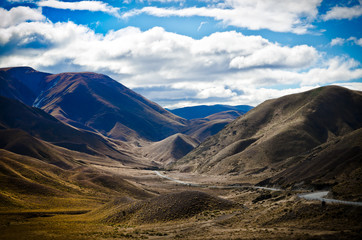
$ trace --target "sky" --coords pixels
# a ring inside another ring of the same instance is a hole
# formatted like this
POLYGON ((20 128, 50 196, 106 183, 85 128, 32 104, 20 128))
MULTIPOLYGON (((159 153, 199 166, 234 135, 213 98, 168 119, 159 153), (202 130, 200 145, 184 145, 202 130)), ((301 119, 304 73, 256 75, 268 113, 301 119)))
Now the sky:
POLYGON ((0 67, 29 66, 37 70, 51 73, 72 72, 95 72, 105 74, 162 106, 171 109, 181 107, 205 104, 251 105, 255 106, 268 99, 308 90, 316 87, 335 84, 357 90, 362 90, 362 0, 198 0, 194 1, 182 0, 113 0, 91 1, 31 0, 0 0, 0 67))

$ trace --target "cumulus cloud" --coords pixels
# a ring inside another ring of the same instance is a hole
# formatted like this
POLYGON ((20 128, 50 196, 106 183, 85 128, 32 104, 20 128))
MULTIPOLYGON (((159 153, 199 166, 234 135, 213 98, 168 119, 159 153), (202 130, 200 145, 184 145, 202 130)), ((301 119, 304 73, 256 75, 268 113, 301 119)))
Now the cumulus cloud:
POLYGON ((252 1, 244 0, 239 1, 233 0, 225 0, 225 3, 212 4, 206 7, 172 8, 145 7, 141 9, 132 10, 122 15, 123 18, 127 18, 144 13, 147 14, 159 17, 166 17, 171 16, 188 17, 197 16, 214 18, 215 20, 222 21, 224 25, 246 28, 253 30, 266 29, 278 32, 292 32, 300 34, 305 33, 311 27, 311 23, 316 17, 318 13, 317 7, 321 4, 321 0, 293 1, 265 0, 256 0, 252 1))
POLYGON ((337 45, 341 46, 347 43, 354 44, 360 46, 362 46, 362 38, 351 37, 347 39, 337 37, 337 38, 331 40, 330 45, 333 46, 337 46, 337 45))
POLYGON ((362 1, 359 1, 359 4, 352 7, 347 7, 335 6, 324 15, 323 14, 322 19, 326 21, 331 20, 336 20, 347 19, 351 20, 351 19, 360 17, 362 14, 362 1))
POLYGON ((0 27, 4 28, 5 27, 9 27, 27 21, 40 21, 45 19, 40 9, 35 9, 27 7, 19 6, 21 7, 12 8, 9 10, 5 10, 7 9, 0 8, 0 27))
POLYGON ((270 44, 267 46, 257 50, 251 54, 246 56, 239 56, 231 60, 230 65, 231 68, 245 69, 246 68, 301 68, 310 66, 317 58, 318 54, 315 48, 306 45, 302 45, 291 48, 289 47, 281 47, 277 45, 272 45, 270 44))
POLYGON ((362 47, 362 38, 357 39, 356 37, 349 37, 351 38, 347 39, 352 41, 357 45, 358 45, 362 47))
POLYGON ((362 78, 362 72, 359 63, 349 58, 339 58, 327 59, 313 47, 302 45, 290 47, 271 42, 260 36, 247 36, 234 31, 220 32, 198 39, 170 32, 158 27, 143 31, 134 27, 129 27, 99 35, 89 28, 72 22, 53 23, 49 21, 32 21, 24 20, 22 23, 0 26, 0 67, 23 65, 29 65, 39 70, 52 72, 81 71, 92 71, 107 74, 129 87, 141 90, 146 89, 142 94, 167 107, 186 105, 219 103, 255 105, 270 97, 277 97, 290 92, 300 91, 315 86, 337 82, 341 83, 362 78), (289 90, 277 90, 281 86, 295 86, 289 90))
POLYGON ((334 58, 330 59, 325 63, 325 66, 317 68, 318 67, 314 68, 307 72, 301 74, 302 78, 302 85, 325 84, 331 83, 339 81, 348 81, 352 79, 358 79, 362 78, 362 70, 359 63, 352 59, 348 59, 339 57, 334 58))
POLYGON ((333 46, 339 45, 340 46, 344 44, 345 43, 345 39, 341 38, 337 37, 339 38, 336 38, 332 39, 330 45, 333 46))
POLYGON ((119 12, 119 8, 117 8, 113 7, 108 4, 101 1, 88 1, 70 2, 66 2, 55 0, 43 0, 39 2, 38 1, 38 6, 44 7, 48 7, 60 9, 79 10, 85 10, 94 12, 97 11, 104 12, 117 17, 120 17, 119 12))
POLYGON ((357 45, 362 46, 362 38, 359 38, 359 39, 355 37, 351 37, 346 40, 349 41, 350 41, 357 45))

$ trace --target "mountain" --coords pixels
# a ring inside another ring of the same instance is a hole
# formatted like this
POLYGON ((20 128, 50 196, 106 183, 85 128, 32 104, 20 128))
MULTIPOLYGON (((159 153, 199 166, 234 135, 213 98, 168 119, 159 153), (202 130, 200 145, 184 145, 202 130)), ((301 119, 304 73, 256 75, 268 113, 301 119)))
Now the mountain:
POLYGON ((225 111, 216 113, 211 115, 204 118, 194 119, 190 120, 187 129, 183 133, 192 137, 197 140, 201 142, 207 138, 217 133, 227 125, 238 117, 239 117, 243 114, 241 112, 233 110, 228 110, 230 111, 225 111))
POLYGON ((348 134, 338 137, 319 146, 313 149, 305 155, 299 156, 293 160, 294 164, 276 175, 261 182, 260 184, 277 185, 287 188, 302 182, 307 185, 313 186, 317 189, 322 189, 326 187, 330 187, 335 198, 349 200, 362 201, 362 186, 360 177, 362 173, 362 127, 348 134))
POLYGON ((156 162, 165 163, 169 163, 181 158, 184 156, 197 146, 198 146, 199 142, 191 137, 183 134, 178 133, 158 142, 155 142, 143 148, 144 156, 147 158, 152 160, 156 162))
POLYGON ((172 110, 168 109, 166 109, 174 114, 186 119, 191 119, 204 118, 213 114, 221 112, 229 111, 231 110, 239 112, 241 115, 244 114, 253 108, 252 106, 244 105, 233 106, 225 105, 209 105, 211 106, 204 105, 201 105, 197 106, 187 107, 175 109, 172 110))
POLYGON ((213 114, 206 117, 205 118, 205 119, 212 120, 228 120, 232 121, 241 116, 244 114, 243 112, 235 110, 228 110, 226 111, 218 112, 213 114))
MULTIPOLYGON (((309 176, 322 176, 333 170, 333 166, 341 165, 339 174, 347 174, 349 168, 356 165, 361 166, 361 161, 354 158, 359 155, 362 150, 358 143, 348 139, 348 133, 355 137, 361 135, 358 131, 353 135, 355 131, 362 127, 362 93, 335 86, 328 86, 297 94, 290 95, 266 101, 228 125, 218 133, 205 141, 183 158, 178 161, 173 167, 179 169, 186 169, 202 173, 236 175, 255 183, 264 179, 279 175, 272 179, 271 183, 291 183, 291 177, 300 170, 292 171, 291 167, 297 164, 303 164, 296 169, 303 169, 307 163, 301 163, 311 159, 311 152, 319 156, 320 164, 328 162, 335 163, 325 168, 310 167, 309 176), (342 141, 343 137, 347 137, 343 141, 350 142, 350 146, 340 143, 334 146, 333 141, 342 141), (329 146, 328 154, 321 150, 329 146), (325 153, 329 156, 328 160, 323 158, 325 153), (333 154, 339 147, 338 154, 333 154)), ((293 182, 301 181, 308 176, 299 173, 293 182)), ((327 179, 333 178, 331 174, 327 179)))
MULTIPOLYGON (((6 98, 0 96, 0 127, 1 131, 8 130, 8 134, 3 134, 1 141, 4 142, 3 145, 16 141, 18 142, 24 140, 22 144, 27 145, 30 143, 35 144, 33 140, 28 139, 24 133, 36 138, 53 144, 62 147, 79 152, 100 156, 109 157, 124 163, 133 163, 135 159, 131 152, 127 152, 125 149, 119 150, 120 146, 117 146, 112 142, 106 139, 102 136, 85 130, 79 130, 63 123, 47 113, 40 109, 28 106, 16 100, 6 98), (11 129, 23 130, 21 132, 17 132, 11 129), (12 135, 10 129, 14 135, 12 135)), ((22 152, 18 152, 19 154, 23 154, 22 152)))
POLYGON ((0 97, 0 210, 5 210, 23 208, 73 208, 77 209, 91 208, 114 197, 132 197, 142 199, 153 195, 148 193, 119 176, 99 170, 93 167, 89 163, 105 165, 109 164, 132 167, 150 167, 147 162, 139 161, 132 151, 122 149, 123 145, 117 145, 112 141, 98 134, 75 128, 63 123, 40 109, 28 106, 16 100, 0 97), (97 193, 96 199, 93 193, 97 193))
MULTIPOLYGON (((143 199, 153 195, 136 186, 119 176, 87 166, 76 161, 75 157, 80 157, 75 154, 53 145, 39 142, 30 136, 20 132, 16 133, 12 132, 18 136, 17 143, 9 143, 14 146, 5 147, 7 149, 0 149, 0 211, 7 212, 13 210, 18 211, 38 209, 52 209, 57 210, 62 209, 75 210, 84 209, 92 209, 103 202, 112 200, 115 197, 132 197, 138 199, 143 199), (28 142, 28 140, 36 141, 36 143, 28 142), (27 141, 18 142, 25 139, 27 141), (31 149, 31 153, 26 151, 31 149)), ((84 159, 92 158, 91 154, 87 157, 85 154, 84 159)), ((4 130, 0 130, 1 137, 3 137, 4 130)))
POLYGON ((10 98, 18 100, 26 104, 31 106, 37 97, 45 86, 44 87, 43 79, 50 74, 38 72, 31 68, 27 67, 18 67, 14 68, 4 68, 0 69, 0 95, 10 98))
POLYGON ((62 121, 79 128, 95 131, 107 136, 123 140, 138 138, 154 141, 157 141, 179 132, 184 128, 187 121, 167 111, 158 105, 148 100, 107 76, 99 74, 86 72, 82 73, 71 73, 51 74, 39 72, 29 67, 17 67, 15 68, 6 68, 0 69, 0 84, 4 87, 1 91, 2 95, 19 100, 29 105, 42 109, 53 116, 62 121))
POLYGON ((179 192, 161 195, 147 200, 134 202, 124 205, 117 204, 117 200, 111 203, 101 209, 110 211, 106 208, 110 208, 114 211, 103 218, 103 222, 112 223, 117 223, 124 222, 136 224, 145 223, 153 223, 184 219, 189 218, 202 212, 205 211, 227 210, 238 207, 237 204, 231 201, 202 192, 196 191, 182 191, 184 192, 179 192))
POLYGON ((63 156, 64 155, 60 152, 53 146, 30 135, 24 131, 19 129, 0 129, 0 148, 23 156, 27 156, 38 159, 53 165, 60 167, 64 169, 69 169, 75 166, 75 162, 71 161, 63 156))

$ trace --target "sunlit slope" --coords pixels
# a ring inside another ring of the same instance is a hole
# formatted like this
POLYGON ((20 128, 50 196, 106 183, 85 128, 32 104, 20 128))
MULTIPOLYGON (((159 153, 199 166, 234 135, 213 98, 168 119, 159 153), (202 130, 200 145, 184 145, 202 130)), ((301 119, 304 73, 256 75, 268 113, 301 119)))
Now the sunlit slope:
MULTIPOLYGON (((340 137, 345 136, 362 127, 362 93, 335 86, 328 86, 297 94, 290 95, 264 102, 227 126, 216 135, 208 139, 178 162, 173 167, 182 170, 195 171, 200 173, 227 174, 248 176, 251 181, 255 175, 261 179, 273 176, 298 162, 305 161, 307 156, 312 150, 318 152, 318 147, 328 143, 331 149, 335 148, 332 141, 337 141, 340 137)), ((353 154, 341 156, 330 154, 330 161, 342 161, 352 165, 348 158, 360 155, 361 149, 357 144, 353 154)), ((323 169, 324 174, 334 168, 326 165, 323 169)), ((354 164, 360 165, 359 161, 351 159, 354 164)), ((310 171, 317 171, 316 167, 310 171)), ((342 172, 348 166, 344 166, 342 172)))
POLYGON ((187 121, 167 111, 155 103, 150 101, 107 76, 102 74, 83 72, 85 73, 73 73, 49 74, 38 72, 33 69, 26 67, 19 67, 17 68, 10 68, 0 69, 0 73, 6 78, 7 82, 4 86, 10 87, 16 83, 22 84, 27 91, 23 91, 30 97, 19 97, 20 93, 16 92, 13 96, 8 96, 11 89, 6 92, 7 96, 20 100, 26 99, 23 101, 28 104, 33 99, 32 105, 42 109, 55 117, 76 127, 100 132, 104 135, 123 140, 132 140, 135 138, 143 138, 149 140, 159 140, 181 131, 187 121))
POLYGON ((210 195, 206 193, 197 191, 185 191, 183 192, 173 193, 161 195, 147 200, 126 202, 118 201, 112 202, 103 207, 95 212, 106 222, 113 223, 127 222, 136 224, 145 223, 149 223, 164 222, 191 217, 206 210, 224 210, 238 207, 238 205, 234 202, 210 195), (107 214, 103 216, 102 212, 107 214))
POLYGON ((142 149, 144 157, 160 163, 169 163, 181 158, 191 151, 197 146, 198 146, 199 142, 191 137, 183 134, 178 133, 167 138, 161 141, 153 143, 147 146, 142 149))

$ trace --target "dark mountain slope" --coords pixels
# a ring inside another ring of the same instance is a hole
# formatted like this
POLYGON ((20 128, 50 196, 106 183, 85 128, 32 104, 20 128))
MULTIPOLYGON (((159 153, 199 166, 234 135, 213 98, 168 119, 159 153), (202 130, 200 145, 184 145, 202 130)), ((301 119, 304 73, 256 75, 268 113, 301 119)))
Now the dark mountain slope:
MULTIPOLYGON (((30 68, 24 67, 12 68, 0 69, 0 73, 3 73, 4 77, 8 79, 8 86, 14 85, 14 82, 20 83, 33 93, 34 96, 27 97, 26 101, 22 98, 6 93, 8 97, 19 99, 28 104, 33 98, 33 106, 40 108, 61 120, 79 128, 97 131, 107 136, 124 140, 136 137, 144 138, 148 140, 157 141, 181 131, 185 126, 186 120, 174 115, 110 78, 104 75, 93 73, 63 73, 54 75, 38 72, 30 68)), ((11 91, 7 88, 7 92, 11 91)))
POLYGON ((29 67, 14 67, 12 68, 6 68, 0 69, 1 74, 5 73, 6 74, 11 78, 15 79, 23 84, 34 94, 34 98, 31 100, 34 102, 36 98, 44 89, 48 87, 44 81, 45 78, 52 74, 37 71, 29 67))
POLYGON ((362 173, 362 128, 330 141, 317 147, 305 155, 299 156, 289 162, 295 162, 295 165, 290 166, 284 171, 264 181, 260 184, 279 185, 284 187, 288 187, 296 185, 302 182, 306 185, 308 185, 318 188, 332 187, 332 192, 336 198, 342 198, 349 200, 362 201, 362 186, 360 177, 362 173))
POLYGON ((27 106, 17 101, 0 96, 0 124, 1 128, 10 129, 20 129, 26 132, 32 136, 65 148, 94 155, 94 154, 108 156, 123 162, 133 162, 133 159, 129 155, 119 151, 114 145, 101 136, 90 132, 78 130, 70 126, 66 125, 42 110, 37 108, 27 106))
POLYGON ((20 81, 12 77, 5 71, 0 71, 0 95, 6 97, 18 100, 28 105, 32 105, 33 101, 35 100, 36 96, 32 90, 30 89, 20 81))
POLYGON ((297 156, 306 154, 314 148, 362 127, 362 93, 335 86, 329 86, 315 89, 304 93, 290 95, 276 99, 266 101, 225 127, 222 131, 208 139, 178 162, 176 168, 182 169, 186 167, 195 171, 219 174, 225 174, 229 173, 244 176, 264 175, 269 176, 287 168, 297 156))
POLYGON ((214 135, 222 129, 228 124, 243 114, 238 111, 230 110, 213 114, 204 118, 190 120, 187 129, 183 133, 192 137, 196 139, 201 142, 210 136, 214 135))
POLYGON ((19 129, 0 129, 0 149, 4 149, 11 152, 35 158, 60 167, 64 169, 69 169, 75 166, 75 162, 65 158, 52 146, 50 146, 46 143, 39 140, 31 136, 25 132, 19 129))
POLYGON ((229 119, 217 119, 211 120, 204 118, 206 119, 195 119, 191 120, 187 130, 183 133, 192 137, 197 140, 201 142, 203 141, 210 136, 214 135, 217 133, 233 120, 229 119))
POLYGON ((180 108, 176 109, 170 110, 169 111, 177 115, 186 119, 191 119, 204 118, 210 115, 221 112, 233 110, 239 112, 241 115, 247 112, 253 108, 253 107, 246 105, 231 106, 227 105, 213 105, 209 106, 205 105, 199 105, 201 106, 196 106, 180 108))

